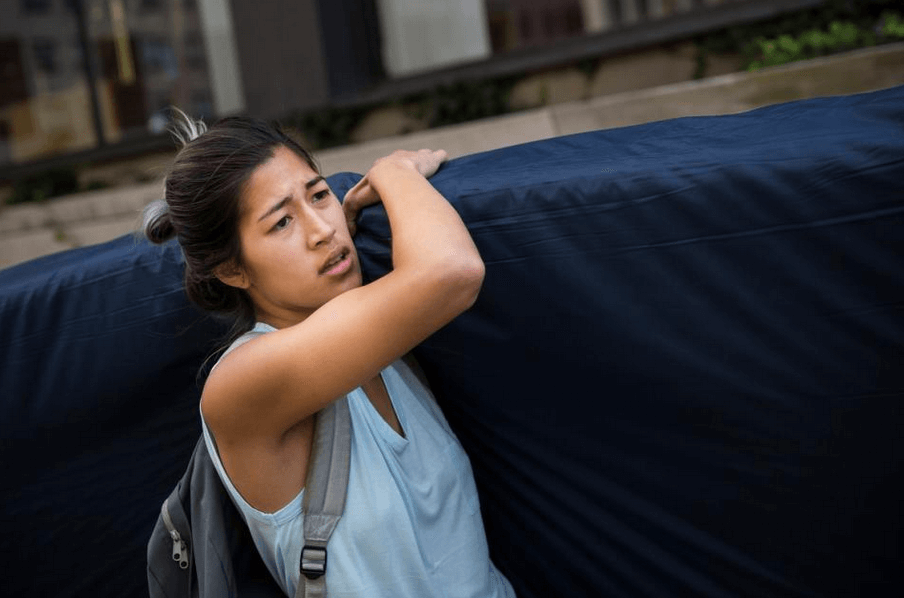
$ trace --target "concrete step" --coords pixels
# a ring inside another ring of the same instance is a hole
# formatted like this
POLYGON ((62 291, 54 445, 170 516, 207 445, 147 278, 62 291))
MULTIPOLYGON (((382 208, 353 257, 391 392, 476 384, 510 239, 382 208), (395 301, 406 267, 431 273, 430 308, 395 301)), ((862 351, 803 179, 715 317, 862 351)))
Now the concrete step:
MULTIPOLYGON (((737 113, 767 105, 806 98, 867 92, 904 84, 904 43, 897 43, 766 69, 753 73, 742 72, 549 106, 469 123, 422 131, 319 152, 317 158, 325 174, 343 171, 364 173, 376 159, 396 149, 444 148, 454 157, 562 135, 637 124, 678 117, 737 113)), ((32 205, 7 206, 0 209, 0 268, 61 250, 105 241, 136 229, 143 206, 163 194, 162 180, 125 187, 84 193, 32 205)))

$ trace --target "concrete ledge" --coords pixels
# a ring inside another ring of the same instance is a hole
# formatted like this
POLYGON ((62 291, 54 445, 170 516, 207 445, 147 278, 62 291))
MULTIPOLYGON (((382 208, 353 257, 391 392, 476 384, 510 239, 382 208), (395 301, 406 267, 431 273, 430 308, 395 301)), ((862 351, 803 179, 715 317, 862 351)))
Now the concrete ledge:
POLYGON ((74 247, 78 247, 100 243, 110 240, 125 234, 137 232, 140 224, 140 213, 132 216, 125 216, 98 222, 82 223, 69 227, 65 230, 65 241, 74 247))
POLYGON ((564 104, 550 108, 556 134, 563 135, 607 128, 627 126, 680 117, 739 113, 768 105, 808 98, 851 94, 878 90, 904 84, 904 43, 898 43, 854 51, 838 56, 831 56, 764 69, 752 73, 742 72, 723 75, 702 80, 666 85, 644 90, 619 93, 586 101, 564 104))
POLYGON ((60 228, 76 223, 131 214, 138 215, 143 207, 155 199, 163 197, 163 187, 161 181, 126 187, 88 192, 67 196, 36 204, 27 204, 8 206, 0 211, 0 233, 9 233, 44 227, 60 228))
POLYGON ((73 248, 72 246, 60 239, 58 233, 51 229, 41 228, 22 233, 18 232, 14 234, 4 234, 0 240, 0 269, 4 268, 45 255, 73 248))

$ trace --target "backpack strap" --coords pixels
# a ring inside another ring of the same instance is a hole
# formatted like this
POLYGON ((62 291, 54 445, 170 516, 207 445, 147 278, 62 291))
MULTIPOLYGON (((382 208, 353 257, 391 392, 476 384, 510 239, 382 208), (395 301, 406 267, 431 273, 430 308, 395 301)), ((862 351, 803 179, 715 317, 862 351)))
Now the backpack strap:
POLYGON ((303 504, 304 545, 301 552, 299 580, 294 598, 326 598, 325 576, 327 563, 327 544, 344 510, 350 468, 351 422, 347 397, 341 397, 316 414, 313 450, 306 477, 303 504))

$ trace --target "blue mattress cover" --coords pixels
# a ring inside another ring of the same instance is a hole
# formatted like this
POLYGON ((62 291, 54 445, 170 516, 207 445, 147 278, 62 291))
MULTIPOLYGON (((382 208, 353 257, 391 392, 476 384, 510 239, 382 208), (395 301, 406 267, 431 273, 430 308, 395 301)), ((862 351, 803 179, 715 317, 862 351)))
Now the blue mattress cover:
MULTIPOLYGON (((555 596, 823 596, 900 594, 900 544, 904 529, 897 482, 904 472, 904 86, 877 92, 788 103, 731 116, 686 118, 552 139, 452 160, 432 182, 459 210, 488 266, 484 287, 475 306, 416 350, 453 427, 472 459, 493 558, 523 598, 555 596)), ((155 247, 127 236, 105 244, 66 252, 0 271, 0 427, 5 475, 0 483, 4 591, 10 595, 129 596, 146 593, 145 548, 160 506, 182 472, 199 433, 196 410, 205 359, 215 351, 226 326, 189 306, 181 290, 181 261, 176 244, 155 247)), ((363 212, 356 241, 367 278, 377 278, 390 268, 389 229, 382 207, 363 212)), ((342 173, 328 179, 340 196, 360 175, 342 173)))

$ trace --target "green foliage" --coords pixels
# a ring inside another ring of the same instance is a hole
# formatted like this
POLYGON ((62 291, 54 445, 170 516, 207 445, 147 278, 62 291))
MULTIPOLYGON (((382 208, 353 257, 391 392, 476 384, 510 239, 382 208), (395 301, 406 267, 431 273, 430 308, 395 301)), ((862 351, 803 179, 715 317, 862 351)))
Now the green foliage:
POLYGON ((893 0, 830 0, 818 7, 784 15, 765 21, 732 27, 695 38, 698 51, 695 78, 705 77, 706 58, 710 54, 737 53, 741 55, 744 70, 752 70, 874 45, 898 41, 904 38, 901 32, 904 27, 901 14, 893 10, 900 4, 893 0))
POLYGON ((904 19, 900 14, 889 11, 883 14, 883 20, 881 24, 881 33, 889 38, 904 39, 904 19))
POLYGON ((773 66, 868 46, 904 39, 904 24, 900 15, 887 10, 877 23, 867 29, 861 29, 854 21, 834 21, 829 24, 828 30, 809 29, 796 36, 784 34, 772 39, 758 38, 754 40, 756 48, 755 58, 745 65, 747 70, 754 71, 762 67, 773 66))
POLYGON ((40 201, 52 197, 72 193, 78 191, 78 181, 75 169, 71 168, 59 168, 51 169, 23 179, 15 183, 12 196, 8 199, 8 203, 13 204, 34 201, 40 201))

